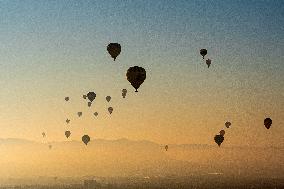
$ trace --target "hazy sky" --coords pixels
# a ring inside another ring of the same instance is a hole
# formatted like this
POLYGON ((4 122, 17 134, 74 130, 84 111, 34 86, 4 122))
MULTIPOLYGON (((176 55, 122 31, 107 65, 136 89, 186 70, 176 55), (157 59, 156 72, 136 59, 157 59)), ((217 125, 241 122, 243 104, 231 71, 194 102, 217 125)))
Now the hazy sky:
POLYGON ((117 139, 123 137, 136 140, 150 140, 161 143, 197 143, 212 144, 214 135, 219 133, 226 121, 232 121, 232 127, 226 130, 224 145, 284 145, 283 133, 284 103, 284 5, 283 1, 177 1, 156 0, 116 1, 81 1, 59 0, 55 1, 37 0, 0 0, 0 7, 0 131, 0 138, 15 137, 41 141, 41 133, 45 131, 49 140, 65 140, 64 131, 68 129, 72 132, 71 139, 80 140, 83 134, 88 134, 93 138, 117 139), (125 75, 128 68, 136 65, 145 68, 148 76, 136 94, 125 75), (122 51, 115 63, 106 50, 106 46, 111 42, 121 43, 122 51), (94 90, 98 95, 91 109, 81 95, 94 90), (209 70, 198 51, 205 47, 208 51, 206 58, 213 59, 209 70), (268 131, 263 125, 263 119, 270 116, 274 122, 268 131), (120 92, 125 87, 128 91, 127 97, 123 99, 120 92), (115 109, 110 117, 107 111, 109 104, 115 109), (108 95, 113 97, 108 104, 104 98, 108 95), (96 110, 100 113, 97 119, 92 115, 96 110), (72 119, 70 125, 65 124, 66 118, 72 119), (64 96, 70 96, 70 101, 65 103, 64 96), (83 111, 83 116, 78 118, 77 111, 83 111))

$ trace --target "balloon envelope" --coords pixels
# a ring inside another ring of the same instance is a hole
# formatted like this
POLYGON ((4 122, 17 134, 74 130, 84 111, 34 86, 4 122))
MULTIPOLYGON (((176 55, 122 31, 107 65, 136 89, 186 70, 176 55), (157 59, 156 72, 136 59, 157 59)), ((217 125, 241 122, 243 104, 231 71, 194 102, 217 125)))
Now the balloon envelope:
POLYGON ((108 52, 114 60, 115 62, 116 57, 120 54, 121 50, 121 45, 117 43, 111 43, 107 46, 107 50, 108 52))
POLYGON ((109 107, 108 110, 110 114, 113 112, 113 108, 111 107, 109 107))
POLYGON ((65 131, 65 135, 68 139, 71 134, 71 132, 69 131, 65 131))
POLYGON ((69 119, 66 119, 66 120, 67 125, 70 121, 69 119))
POLYGON ((89 92, 87 95, 87 97, 92 103, 93 99, 94 101, 96 97, 96 93, 94 92, 89 92))
POLYGON ((77 114, 80 118, 82 116, 82 112, 78 112, 77 114))
POLYGON ((90 137, 88 135, 84 135, 82 138, 82 140, 85 144, 86 146, 90 140, 90 137))
POLYGON ((168 149, 168 145, 166 145, 165 148, 166 152, 168 149))
POLYGON ((68 101, 69 99, 69 97, 65 97, 65 101, 68 101))
POLYGON ((42 135, 44 137, 47 135, 43 132, 42 135))
POLYGON ((136 90, 135 92, 139 92, 137 90, 144 81, 146 78, 146 72, 144 68, 136 66, 132 67, 130 67, 127 71, 126 75, 127 79, 136 90))
POLYGON ((49 149, 53 148, 52 147, 52 145, 49 145, 49 149))
POLYGON ((268 129, 271 127, 272 123, 272 119, 270 118, 266 118, 264 121, 264 126, 268 129))
POLYGON ((218 145, 220 147, 221 144, 224 140, 224 136, 220 135, 215 135, 214 139, 215 141, 218 145))
POLYGON ((231 125, 231 123, 230 122, 226 122, 225 125, 228 129, 231 125))
POLYGON ((204 60, 204 56, 207 54, 207 50, 206 49, 202 49, 201 48, 200 53, 203 57, 204 60))
POLYGON ((127 90, 126 89, 122 89, 122 94, 123 98, 125 98, 127 93, 127 90))
POLYGON ((106 96, 107 103, 108 102, 112 99, 111 98, 110 96, 106 96))
POLYGON ((225 134, 225 130, 222 130, 218 133, 220 133, 220 135, 224 136, 225 134))
POLYGON ((94 115, 97 116, 98 116, 98 112, 94 112, 94 115))

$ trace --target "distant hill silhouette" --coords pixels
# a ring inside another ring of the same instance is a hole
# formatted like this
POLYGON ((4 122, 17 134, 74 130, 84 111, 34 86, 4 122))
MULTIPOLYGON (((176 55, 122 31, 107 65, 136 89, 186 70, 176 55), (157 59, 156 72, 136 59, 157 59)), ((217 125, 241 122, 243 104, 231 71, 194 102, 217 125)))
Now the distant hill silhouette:
POLYGON ((129 140, 124 138, 115 140, 96 139, 91 141, 87 146, 82 141, 65 141, 51 142, 47 144, 23 139, 9 138, 7 139, 0 139, 0 149, 1 153, 0 160, 1 168, 0 173, 0 177, 15 176, 51 176, 55 175, 60 176, 82 176, 86 175, 109 176, 136 176, 140 177, 155 176, 165 176, 174 175, 179 176, 196 174, 220 173, 223 175, 239 175, 258 176, 263 175, 279 177, 284 175, 284 159, 284 149, 252 147, 235 147, 225 146, 220 148, 216 145, 198 144, 168 144, 169 148, 166 152, 163 144, 159 144, 145 140, 137 141, 129 140), (52 144, 52 149, 48 149, 48 144, 52 144))

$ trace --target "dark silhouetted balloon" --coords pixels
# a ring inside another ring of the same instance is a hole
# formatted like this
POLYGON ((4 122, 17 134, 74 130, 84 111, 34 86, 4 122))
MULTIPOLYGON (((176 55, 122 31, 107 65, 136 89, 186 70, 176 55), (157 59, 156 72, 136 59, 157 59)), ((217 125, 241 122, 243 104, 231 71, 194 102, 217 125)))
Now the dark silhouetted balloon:
POLYGON ((125 98, 127 93, 127 89, 122 89, 122 94, 123 98, 125 98))
POLYGON ((116 57, 120 54, 121 50, 121 45, 117 43, 111 43, 107 46, 107 50, 108 52, 114 60, 115 62, 116 57))
POLYGON ((70 121, 69 119, 66 119, 66 120, 67 125, 70 121))
POLYGON ((111 98, 110 96, 106 96, 107 103, 108 102, 112 99, 111 98))
POLYGON ((135 92, 139 92, 137 90, 144 81, 146 78, 146 72, 144 68, 136 66, 132 67, 130 67, 127 71, 126 75, 127 79, 136 90, 135 92))
POLYGON ((71 132, 69 131, 65 131, 65 135, 68 139, 71 134, 71 132))
POLYGON ((211 59, 207 59, 206 62, 206 63, 208 67, 209 68, 211 64, 211 59))
POLYGON ((86 99, 87 97, 87 95, 83 95, 83 98, 86 99))
POLYGON ((165 148, 166 152, 168 149, 168 145, 166 145, 165 148))
POLYGON ((264 124, 267 129, 269 129, 271 127, 272 123, 272 119, 271 118, 267 118, 264 120, 264 124))
POLYGON ((220 133, 220 135, 224 136, 225 134, 225 130, 222 130, 218 133, 220 133))
POLYGON ((49 149, 53 148, 52 147, 52 145, 49 145, 49 149))
POLYGON ((78 112, 77 114, 80 118, 82 116, 82 112, 78 112))
POLYGON ((215 135, 214 139, 215 141, 218 145, 220 147, 221 144, 224 140, 224 136, 220 135, 215 135))
POLYGON ((98 116, 98 112, 94 112, 94 115, 97 116, 98 116))
POLYGON ((111 107, 109 107, 108 110, 111 115, 113 111, 113 108, 111 107))
POLYGON ((231 125, 231 123, 230 122, 226 122, 225 125, 228 129, 231 125))
POLYGON ((85 144, 86 146, 90 140, 90 137, 88 135, 84 135, 82 138, 82 140, 85 144))
POLYGON ((46 136, 45 132, 43 132, 42 135, 44 138, 46 136))
POLYGON ((207 50, 206 49, 202 49, 201 48, 200 53, 203 57, 204 60, 204 56, 207 54, 207 50))
POLYGON ((90 92, 87 94, 87 98, 92 102, 94 99, 95 101, 96 96, 95 92, 90 92))
POLYGON ((65 97, 65 101, 69 101, 69 97, 65 97))

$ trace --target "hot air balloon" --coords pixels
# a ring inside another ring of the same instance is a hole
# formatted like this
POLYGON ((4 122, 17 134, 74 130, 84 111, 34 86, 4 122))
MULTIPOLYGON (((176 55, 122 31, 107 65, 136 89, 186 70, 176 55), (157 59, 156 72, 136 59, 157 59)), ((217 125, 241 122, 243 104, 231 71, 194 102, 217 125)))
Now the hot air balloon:
POLYGON ((108 52, 114 60, 115 62, 116 57, 120 54, 121 50, 121 45, 117 43, 111 43, 107 46, 107 50, 108 52))
POLYGON ((200 53, 203 57, 204 60, 204 56, 207 54, 207 50, 206 49, 202 49, 201 48, 200 53))
POLYGON ((109 107, 108 110, 111 115, 113 111, 113 108, 111 107, 109 107))
POLYGON ((42 136, 45 137, 46 136, 45 132, 42 132, 42 136))
POLYGON ((220 133, 220 135, 224 136, 225 134, 225 130, 222 130, 218 133, 220 133))
POLYGON ((69 97, 65 97, 65 101, 69 101, 69 97))
POLYGON ((127 90, 126 89, 122 89, 122 94, 123 98, 125 98, 127 93, 127 90))
POLYGON ((108 102, 112 99, 111 98, 110 96, 106 96, 107 103, 108 102))
POLYGON ((94 112, 94 115, 97 116, 98 116, 98 112, 94 112))
POLYGON ((89 92, 87 95, 87 97, 90 101, 91 103, 94 99, 95 101, 96 96, 96 93, 94 92, 89 92))
POLYGON ((168 145, 166 145, 165 148, 166 152, 168 149, 168 145))
POLYGON ((207 59, 206 62, 206 63, 208 67, 209 68, 211 64, 211 59, 207 59))
POLYGON ((49 149, 53 148, 52 147, 52 145, 49 145, 49 149))
POLYGON ((66 119, 66 120, 67 125, 70 121, 69 119, 66 119))
POLYGON ((220 147, 221 144, 224 140, 224 136, 220 135, 215 135, 214 139, 215 141, 218 145, 220 147))
POLYGON ((77 114, 80 118, 82 116, 82 112, 78 112, 77 114))
POLYGON ((137 90, 144 81, 146 78, 146 72, 144 68, 136 66, 132 67, 131 67, 127 70, 126 77, 127 75, 127 79, 136 90, 135 92, 139 92, 137 90))
POLYGON ((226 122, 225 125, 228 129, 231 125, 231 123, 230 122, 226 122))
POLYGON ((65 131, 65 135, 68 139, 71 134, 71 132, 69 131, 65 131))
POLYGON ((272 123, 272 119, 271 118, 267 118, 264 120, 264 124, 267 129, 269 129, 271 127, 272 123))
POLYGON ((84 135, 82 138, 82 140, 85 144, 86 146, 90 140, 90 137, 88 135, 84 135))

